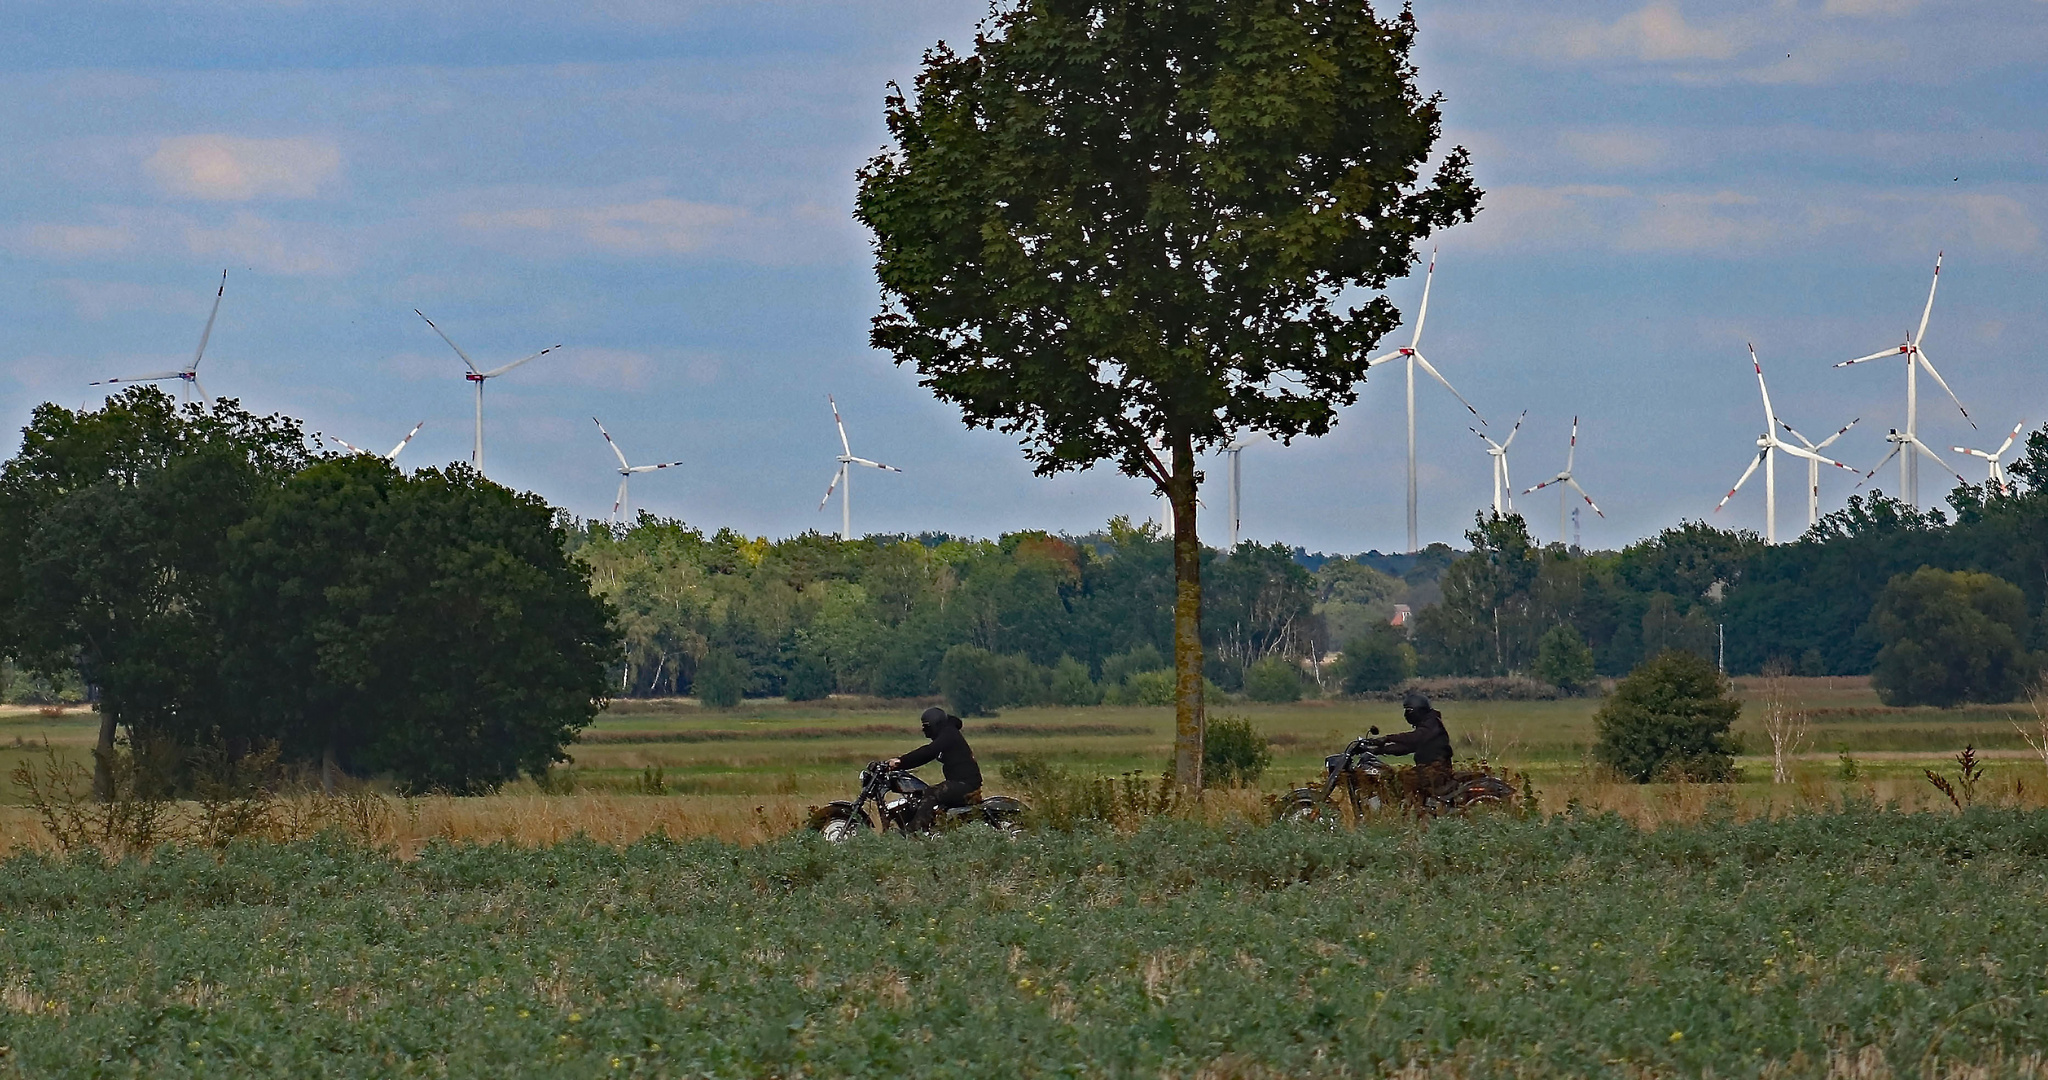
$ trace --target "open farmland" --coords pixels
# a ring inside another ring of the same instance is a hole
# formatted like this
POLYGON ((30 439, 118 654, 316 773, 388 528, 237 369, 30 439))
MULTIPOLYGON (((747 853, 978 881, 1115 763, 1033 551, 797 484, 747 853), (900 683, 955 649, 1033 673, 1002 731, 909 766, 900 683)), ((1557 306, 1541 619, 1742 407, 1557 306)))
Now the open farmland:
POLYGON ((1639 830, 1616 818, 1488 819, 1352 832, 1158 823, 1130 835, 1041 833, 1010 840, 972 829, 920 844, 880 836, 835 849, 805 838, 752 847, 653 839, 620 849, 579 841, 549 847, 433 845, 410 861, 335 840, 178 853, 116 864, 16 855, 0 875, 0 1074, 26 1076, 1208 1076, 2041 1076, 2048 1043, 2048 814, 1980 809, 1963 816, 1864 811, 1639 830))

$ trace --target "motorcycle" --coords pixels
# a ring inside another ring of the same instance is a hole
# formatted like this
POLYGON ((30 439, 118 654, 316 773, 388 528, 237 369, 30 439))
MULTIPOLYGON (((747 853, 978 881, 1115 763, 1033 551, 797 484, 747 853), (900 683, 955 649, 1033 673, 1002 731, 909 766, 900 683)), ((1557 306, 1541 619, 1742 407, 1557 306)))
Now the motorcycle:
POLYGON ((1326 782, 1319 788, 1297 788, 1280 799, 1276 807, 1276 821, 1338 821, 1341 812, 1332 796, 1340 782, 1344 787, 1354 821, 1362 822, 1368 814, 1390 807, 1406 807, 1418 813, 1433 816, 1485 805, 1512 805, 1517 795, 1513 787, 1482 764, 1481 769, 1454 771, 1448 793, 1409 790, 1408 775, 1379 756, 1379 729, 1374 725, 1367 736, 1353 740, 1342 753, 1325 758, 1326 782))
MULTIPOLYGON (((842 841, 865 832, 894 830, 906 836, 922 831, 917 820, 918 796, 930 786, 910 771, 890 768, 886 762, 867 763, 860 774, 860 793, 853 801, 837 800, 812 810, 810 828, 832 842, 842 841)), ((989 796, 963 807, 945 808, 933 817, 933 829, 979 822, 1006 833, 1015 833, 1028 808, 1021 801, 1005 796, 989 796)))

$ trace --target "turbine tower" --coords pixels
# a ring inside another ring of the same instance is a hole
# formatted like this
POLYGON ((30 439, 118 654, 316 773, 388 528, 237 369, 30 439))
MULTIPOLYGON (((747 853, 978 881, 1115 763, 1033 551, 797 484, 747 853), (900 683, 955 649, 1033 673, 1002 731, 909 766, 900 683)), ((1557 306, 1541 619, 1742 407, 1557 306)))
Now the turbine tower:
POLYGON ((1894 428, 1886 438, 1894 447, 1879 464, 1878 468, 1895 456, 1900 456, 1901 496, 1908 505, 1917 510, 1918 502, 1917 489, 1919 454, 1925 454, 1951 473, 1955 472, 1917 437, 1917 372, 1923 368, 1948 394, 1974 429, 1976 425, 1951 389, 1926 356, 1922 346, 1938 283, 1943 253, 1938 252, 1932 283, 1918 328, 1900 345, 1833 365, 1840 368, 1875 360, 1903 355, 1906 359, 1907 390, 1906 423, 1903 432, 1894 428))
POLYGON ((1493 488, 1493 512, 1498 517, 1512 511, 1512 493, 1507 456, 1508 448, 1518 434, 1526 415, 1525 409, 1504 442, 1496 442, 1480 428, 1468 428, 1487 443, 1487 452, 1491 460, 1493 488))
POLYGON ((1241 453, 1249 444, 1241 439, 1224 446, 1223 452, 1228 455, 1228 496, 1230 549, 1234 550, 1240 540, 1240 510, 1241 472, 1240 461, 1241 453))
MULTIPOLYGON (((1749 349, 1759 386, 1766 422, 1764 432, 1755 440, 1759 452, 1714 510, 1718 514, 1762 463, 1765 470, 1766 529, 1765 538, 1768 544, 1777 544, 1775 500, 1776 488, 1775 472, 1776 455, 1785 454, 1807 459, 1814 475, 1810 491, 1810 514, 1817 506, 1817 468, 1822 463, 1845 469, 1849 467, 1817 453, 1817 448, 1801 448, 1785 442, 1776 435, 1776 428, 1783 424, 1775 415, 1759 360, 1752 344, 1749 349)), ((1826 441, 1831 442, 1843 432, 1838 432, 1826 441)))
POLYGON ((171 371, 128 377, 120 377, 95 381, 90 385, 115 385, 129 383, 154 382, 175 379, 182 383, 181 398, 189 399, 194 393, 210 407, 211 401, 199 381, 196 372, 204 354, 223 297, 227 272, 224 268, 214 304, 207 320, 193 360, 185 367, 171 371))
MULTIPOLYGON (((1818 488, 1820 459, 1810 457, 1807 461, 1808 475, 1808 515, 1807 528, 1811 529, 1818 522, 1819 516, 1818 488)), ((1780 420, 1779 425, 1796 438, 1808 449, 1817 453, 1831 444, 1861 421, 1858 417, 1818 443, 1814 443, 1789 425, 1780 420)))
MULTIPOLYGON (((395 462, 396 458, 424 426, 425 421, 421 420, 389 453, 379 455, 366 449, 354 445, 337 437, 325 436, 353 453, 381 457, 387 461, 395 462)), ((316 439, 323 436, 316 432, 316 439)))
POLYGON ((414 311, 455 351, 468 368, 464 377, 475 385, 475 432, 472 463, 479 473, 484 472, 483 435, 483 396, 484 384, 488 379, 495 378, 561 347, 559 343, 524 358, 487 371, 480 370, 462 349, 430 319, 417 309, 414 311))
POLYGON ((613 520, 623 523, 622 510, 629 510, 629 482, 632 475, 662 470, 684 464, 679 461, 651 465, 633 466, 629 464, 623 452, 596 417, 593 421, 617 457, 621 479, 612 514, 613 520))
POLYGON ((1984 459, 1988 462, 1987 484, 1996 486, 2001 493, 2011 495, 2012 488, 2007 472, 2002 462, 2003 455, 2011 448, 2024 426, 2025 420, 2017 424, 1996 452, 1990 452, 1958 446, 1952 447, 1955 452, 1984 459))
POLYGON ((1419 342, 1426 316, 1437 251, 1433 248, 1425 280, 1425 288, 1412 332, 1410 345, 1369 360, 1367 368, 1395 358, 1405 358, 1406 364, 1407 459, 1408 466, 1406 507, 1408 551, 1420 551, 1417 512, 1416 415, 1415 406, 1415 369, 1418 364, 1456 397, 1476 417, 1480 417, 1476 410, 1419 352, 1419 342))
MULTIPOLYGON (((1604 518, 1604 514, 1574 478, 1574 471, 1578 419, 1575 415, 1572 425, 1567 462, 1565 469, 1552 478, 1525 490, 1523 494, 1529 494, 1550 486, 1562 484, 1577 492, 1587 505, 1598 515, 1604 518)), ((1561 487, 1560 492, 1560 543, 1567 541, 1567 496, 1561 487)))
POLYGON ((828 394, 839 436, 842 443, 842 454, 837 458, 838 468, 819 507, 821 512, 828 503, 835 488, 841 492, 842 502, 842 520, 841 541, 852 540, 850 502, 850 470, 854 464, 881 470, 902 473, 901 469, 874 461, 853 456, 843 422, 836 406, 836 399, 828 394))

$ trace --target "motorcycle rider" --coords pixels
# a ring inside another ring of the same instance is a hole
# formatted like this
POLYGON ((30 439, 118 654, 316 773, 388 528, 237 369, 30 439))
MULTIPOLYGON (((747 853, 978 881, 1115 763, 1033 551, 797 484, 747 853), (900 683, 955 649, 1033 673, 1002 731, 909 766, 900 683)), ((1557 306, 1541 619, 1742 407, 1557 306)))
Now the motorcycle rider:
POLYGON ((1450 789, 1452 777, 1452 750, 1449 736, 1439 712, 1433 708, 1427 696, 1416 690, 1410 690, 1403 697, 1404 717, 1413 730, 1382 737, 1376 740, 1376 751, 1384 755, 1414 755, 1417 790, 1424 793, 1442 795, 1450 789))
POLYGON ((928 744, 885 763, 892 769, 914 769, 935 760, 941 763, 944 781, 920 792, 914 825, 921 829, 930 828, 938 809, 965 806, 973 802, 982 785, 982 776, 976 759, 962 732, 962 720, 934 706, 926 710, 920 717, 921 730, 928 740, 928 744))

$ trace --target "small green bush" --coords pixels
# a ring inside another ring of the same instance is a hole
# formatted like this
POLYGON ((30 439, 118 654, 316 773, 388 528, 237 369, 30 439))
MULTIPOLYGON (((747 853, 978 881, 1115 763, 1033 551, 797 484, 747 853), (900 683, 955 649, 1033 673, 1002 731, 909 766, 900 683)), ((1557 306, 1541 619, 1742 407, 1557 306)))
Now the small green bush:
POLYGON ((961 644, 948 649, 940 664, 938 680, 940 691, 952 711, 963 717, 986 715, 1005 702, 1008 667, 1003 658, 976 646, 961 644))
POLYGON ((1574 627, 1560 623, 1544 634, 1539 643, 1535 674, 1540 680, 1567 691, 1577 691, 1590 685, 1596 677, 1594 654, 1574 627))
POLYGON ((1144 644, 1136 647, 1127 652, 1106 657, 1101 664, 1101 685, 1111 687, 1123 684, 1131 675, 1162 670, 1172 666, 1159 649, 1149 644, 1144 644))
POLYGON ((1382 624, 1353 639, 1344 646, 1338 672, 1344 692, 1352 694, 1385 691, 1415 676, 1416 651, 1400 628, 1382 624))
POLYGON ((811 701, 825 699, 837 689, 837 676, 830 666, 821 658, 806 655, 798 657, 791 667, 785 686, 785 696, 791 701, 811 701))
POLYGON ((1205 728, 1203 766, 1205 784, 1219 786, 1248 786, 1254 784, 1273 760, 1269 740, 1246 716, 1220 715, 1208 718, 1205 728))
POLYGON ((1265 703, 1277 703, 1297 701, 1302 697, 1302 678, 1299 667, 1289 658, 1281 656, 1269 656, 1250 664, 1245 677, 1245 694, 1253 700, 1265 703))
MULTIPOLYGON (((1176 674, 1171 668, 1138 673, 1128 677, 1122 685, 1106 687, 1102 703, 1113 705, 1171 706, 1175 703, 1176 674)), ((1204 684, 1205 701, 1229 700, 1227 692, 1205 677, 1204 684)))
POLYGON ((742 700, 748 680, 748 672, 745 665, 739 658, 723 650, 712 650, 699 663, 691 686, 702 705, 722 709, 736 707, 742 700))
POLYGON ((1718 782, 1734 778, 1733 757, 1740 745, 1729 733, 1742 707, 1730 694, 1730 683, 1712 664, 1691 651, 1671 649, 1643 663, 1622 680, 1595 715, 1596 757, 1628 779, 1641 783, 1676 774, 1695 781, 1718 782))
POLYGON ((1102 689, 1090 678, 1087 666, 1071 657, 1062 655, 1052 668, 1046 686, 1047 701, 1052 704, 1068 706, 1094 705, 1102 701, 1102 689))

